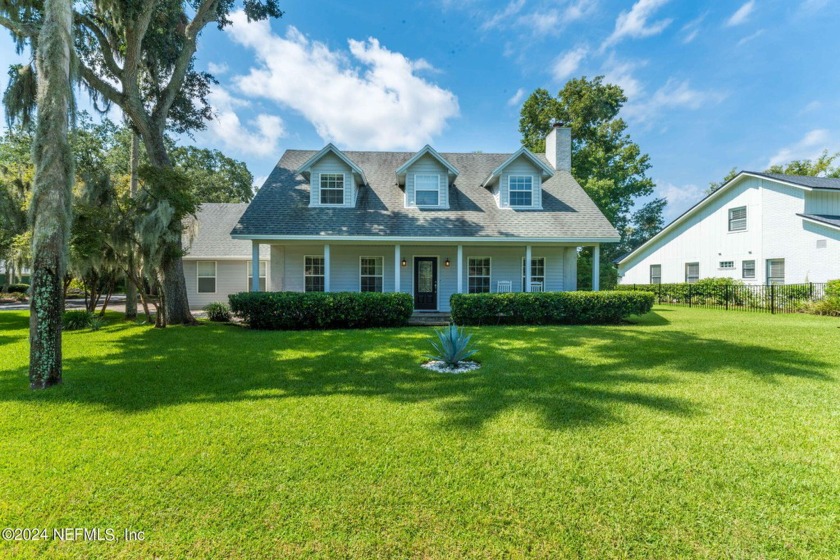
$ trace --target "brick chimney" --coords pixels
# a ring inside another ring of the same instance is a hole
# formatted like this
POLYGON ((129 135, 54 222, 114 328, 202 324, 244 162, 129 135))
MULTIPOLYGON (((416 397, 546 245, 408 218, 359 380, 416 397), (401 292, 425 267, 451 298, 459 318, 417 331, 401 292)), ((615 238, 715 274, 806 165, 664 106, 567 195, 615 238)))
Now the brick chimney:
POLYGON ((560 122, 556 122, 547 136, 545 143, 545 155, 556 171, 557 170, 571 171, 571 128, 560 122))

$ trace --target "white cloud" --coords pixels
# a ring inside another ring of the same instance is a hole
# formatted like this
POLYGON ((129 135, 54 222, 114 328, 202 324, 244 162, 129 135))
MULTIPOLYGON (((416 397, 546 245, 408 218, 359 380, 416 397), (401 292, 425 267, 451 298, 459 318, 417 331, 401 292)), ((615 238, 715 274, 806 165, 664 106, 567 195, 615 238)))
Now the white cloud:
POLYGON ((681 30, 683 34, 682 41, 683 44, 687 44, 692 42, 696 39, 700 32, 700 27, 707 14, 704 14, 699 17, 689 22, 682 27, 681 30))
POLYGON ((481 26, 482 31, 488 31, 498 29, 511 29, 516 28, 529 36, 534 35, 551 35, 559 33, 570 23, 581 20, 593 10, 596 4, 596 0, 567 0, 563 3, 556 0, 545 0, 532 5, 531 9, 526 10, 526 0, 511 0, 504 8, 488 17, 481 26))
POLYGON ((799 113, 802 114, 814 111, 821 109, 823 105, 821 101, 817 100, 813 100, 806 105, 799 113))
POLYGON ((525 7, 526 0, 511 0, 502 10, 494 14, 483 23, 481 27, 482 30, 487 31, 501 26, 510 20, 520 12, 525 7))
POLYGON ((759 29, 753 33, 739 40, 737 44, 738 47, 742 46, 747 43, 757 38, 763 34, 765 30, 763 29, 759 29))
POLYGON ((671 183, 656 186, 656 196, 665 198, 668 202, 664 213, 667 220, 673 220, 704 197, 706 193, 706 188, 693 184, 689 184, 678 186, 671 183))
POLYGON ((207 66, 208 71, 212 74, 217 76, 225 74, 229 71, 229 66, 225 63, 219 63, 209 62, 207 66))
POLYGON ((260 156, 276 155, 278 148, 278 142, 285 134, 284 123, 280 117, 266 114, 259 114, 246 124, 242 123, 237 113, 237 109, 246 109, 250 104, 243 100, 233 97, 227 90, 220 86, 216 86, 211 93, 208 98, 214 112, 214 117, 208 123, 206 132, 202 133, 222 143, 225 149, 239 153, 260 156))
POLYGON ((784 147, 777 151, 768 161, 767 167, 775 165, 782 165, 795 160, 814 159, 818 157, 823 151, 827 149, 832 152, 837 150, 840 144, 836 139, 832 139, 830 132, 826 129, 814 129, 807 133, 804 137, 794 144, 784 147))
POLYGON ((754 10, 755 6, 755 0, 750 0, 743 4, 739 9, 734 12, 726 22, 726 26, 730 27, 740 25, 746 22, 754 10))
POLYGON ((448 120, 459 115, 458 98, 452 93, 420 77, 416 74, 431 67, 426 61, 412 61, 400 53, 390 51, 373 38, 363 41, 349 40, 349 53, 331 50, 326 44, 310 40, 295 28, 290 26, 285 36, 273 34, 267 22, 248 22, 241 11, 231 15, 232 25, 225 30, 235 42, 254 50, 256 64, 247 75, 234 78, 239 90, 248 95, 263 97, 300 113, 312 124, 323 139, 359 149, 413 149, 421 146, 443 130, 448 120))
POLYGON ((671 23, 672 19, 662 19, 655 21, 648 21, 660 7, 670 0, 638 0, 629 11, 621 12, 617 18, 614 31, 604 42, 601 47, 602 51, 608 47, 616 44, 626 38, 643 38, 659 34, 671 23))
POLYGON ((614 56, 610 56, 603 68, 605 82, 617 85, 622 88, 625 95, 631 102, 642 95, 644 92, 644 86, 633 74, 637 68, 646 64, 645 62, 634 62, 620 61, 616 60, 614 56))
POLYGON ((624 113, 628 120, 650 124, 654 117, 664 110, 677 109, 697 110, 710 105, 718 103, 724 99, 725 95, 719 92, 708 90, 699 90, 692 88, 688 80, 678 80, 671 78, 664 85, 655 91, 653 95, 646 99, 629 102, 625 107, 624 113))
POLYGON ((526 91, 524 88, 519 88, 509 100, 508 98, 507 105, 512 107, 514 106, 518 106, 525 97, 526 91))
POLYGON ((588 49, 582 46, 567 52, 556 59, 553 64, 552 71, 553 78, 557 81, 561 82, 578 70, 581 63, 587 55, 588 49))

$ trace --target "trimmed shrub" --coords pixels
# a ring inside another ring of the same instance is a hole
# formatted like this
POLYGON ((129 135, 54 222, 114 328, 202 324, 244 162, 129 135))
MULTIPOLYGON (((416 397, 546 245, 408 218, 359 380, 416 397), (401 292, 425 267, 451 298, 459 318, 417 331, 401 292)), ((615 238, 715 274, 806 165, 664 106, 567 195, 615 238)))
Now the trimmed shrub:
POLYGON ((650 311, 654 303, 654 294, 647 292, 610 291, 606 292, 546 292, 524 293, 458 294, 453 294, 450 300, 452 319, 456 324, 468 325, 497 324, 535 325, 560 324, 617 324, 630 315, 643 315, 650 311))
POLYGON ((392 327, 406 325, 413 312, 413 299, 410 294, 402 293, 355 292, 242 292, 229 296, 231 311, 253 329, 276 330, 330 329, 343 328, 392 327))
POLYGON ((11 284, 8 286, 6 291, 10 293, 27 293, 31 285, 24 283, 19 283, 17 284, 11 284))
POLYGON ((840 299, 840 278, 835 280, 831 280, 826 283, 825 292, 826 298, 836 298, 840 299))
POLYGON ((203 309, 207 314, 208 320, 216 322, 228 322, 230 319, 230 309, 227 304, 220 302, 215 302, 205 305, 203 309))
POLYGON ((78 330, 91 327, 94 321, 95 317, 93 313, 83 310, 73 310, 64 313, 62 319, 63 330, 69 331, 78 330))

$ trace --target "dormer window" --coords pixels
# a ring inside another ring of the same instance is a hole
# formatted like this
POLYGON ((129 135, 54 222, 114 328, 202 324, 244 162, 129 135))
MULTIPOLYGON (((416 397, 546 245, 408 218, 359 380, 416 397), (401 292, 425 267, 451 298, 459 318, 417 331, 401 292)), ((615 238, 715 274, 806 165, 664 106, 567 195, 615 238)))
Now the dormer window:
POLYGON ((415 204, 418 206, 438 206, 440 198, 440 175, 423 175, 417 174, 415 177, 415 204))
POLYGON ((344 174, 336 173, 322 173, 320 176, 320 203, 323 205, 344 205, 344 174))
POLYGON ((519 175, 511 175, 509 178, 510 200, 510 206, 515 207, 531 207, 533 204, 533 179, 531 176, 519 175))

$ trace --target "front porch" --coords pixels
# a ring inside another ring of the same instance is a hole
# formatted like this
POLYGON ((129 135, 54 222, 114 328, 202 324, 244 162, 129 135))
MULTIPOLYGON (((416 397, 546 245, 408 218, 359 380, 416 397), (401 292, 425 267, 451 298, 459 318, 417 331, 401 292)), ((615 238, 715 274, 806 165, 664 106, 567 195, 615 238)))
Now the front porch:
MULTIPOLYGON (((449 298, 455 293, 558 291, 577 290, 577 243, 545 243, 523 244, 501 241, 478 243, 427 243, 338 242, 322 243, 259 240, 253 242, 253 253, 258 256, 261 244, 270 244, 271 252, 268 290, 275 291, 368 291, 412 293, 417 311, 449 312, 449 298)), ((593 290, 599 289, 599 244, 589 243, 594 247, 593 272, 593 290)), ((252 273, 252 290, 259 291, 259 270, 252 273)))

